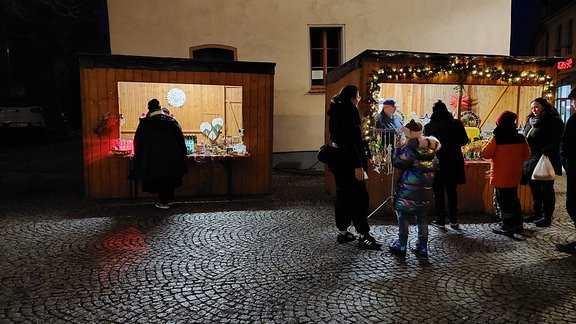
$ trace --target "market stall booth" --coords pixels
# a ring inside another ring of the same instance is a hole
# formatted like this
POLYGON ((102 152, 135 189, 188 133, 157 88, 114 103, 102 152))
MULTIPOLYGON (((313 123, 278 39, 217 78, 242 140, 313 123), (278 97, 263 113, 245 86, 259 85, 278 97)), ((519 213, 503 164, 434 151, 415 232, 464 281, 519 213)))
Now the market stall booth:
POLYGON ((274 76, 275 63, 267 63, 227 61, 207 61, 187 59, 112 55, 81 55, 79 59, 81 84, 85 196, 89 198, 117 198, 143 196, 138 184, 128 179, 131 166, 132 140, 140 119, 147 113, 147 102, 155 97, 181 125, 187 144, 190 170, 183 180, 184 185, 175 192, 180 196, 247 195, 270 193, 271 187, 272 163, 272 136, 274 76))
MULTIPOLYGON (((372 152, 373 158, 368 175, 367 185, 370 196, 370 208, 373 213, 392 214, 391 199, 397 174, 391 166, 391 153, 397 144, 387 141, 386 131, 375 128, 376 116, 382 108, 382 102, 387 98, 394 98, 399 105, 396 114, 405 122, 415 119, 426 125, 431 115, 433 103, 441 99, 466 127, 470 142, 464 149, 467 184, 459 186, 459 212, 463 214, 481 214, 493 212, 493 189, 485 172, 489 170, 489 160, 482 160, 479 154, 483 141, 490 137, 495 125, 494 119, 504 110, 510 110, 518 114, 518 130, 522 128, 530 109, 530 103, 534 98, 544 96, 552 101, 554 83, 556 75, 556 58, 513 57, 501 56, 399 52, 376 50, 367 50, 327 74, 325 109, 329 108, 330 100, 343 87, 349 84, 358 85, 363 99, 359 105, 360 112, 363 117, 363 131, 372 152)), ((519 193, 523 211, 529 213, 531 206, 530 191, 528 186, 520 186, 519 193)), ((326 170, 326 190, 334 195, 335 187, 332 174, 326 170)), ((328 125, 326 120, 325 143, 329 142, 328 125)))

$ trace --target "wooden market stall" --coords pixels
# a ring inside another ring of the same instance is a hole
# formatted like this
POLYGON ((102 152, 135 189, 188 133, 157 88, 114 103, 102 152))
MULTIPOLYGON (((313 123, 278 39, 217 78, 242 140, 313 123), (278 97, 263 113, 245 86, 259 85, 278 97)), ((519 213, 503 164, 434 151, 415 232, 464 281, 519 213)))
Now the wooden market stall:
MULTIPOLYGON (((272 134, 274 78, 275 63, 240 62, 236 61, 207 61, 188 59, 110 55, 80 55, 79 60, 81 87, 85 194, 86 198, 115 198, 132 197, 136 191, 142 196, 146 196, 128 181, 131 159, 129 154, 115 155, 119 147, 125 145, 129 147, 140 117, 147 112, 147 101, 156 97, 163 107, 168 108, 182 127, 185 136, 196 139, 196 150, 189 155, 189 171, 184 180, 184 185, 175 192, 177 196, 238 195, 266 194, 270 192, 272 171, 272 134), (226 140, 245 145, 245 154, 218 149, 226 140), (198 144, 203 147, 200 153, 198 144)), ((125 146, 120 152, 131 152, 125 146)))
MULTIPOLYGON (((504 109, 518 113, 519 129, 524 124, 526 116, 530 113, 530 103, 535 97, 545 96, 552 100, 553 83, 556 77, 556 63, 560 58, 546 58, 404 52, 377 50, 367 50, 327 74, 325 109, 329 108, 330 100, 344 85, 353 84, 358 86, 363 99, 358 107, 364 120, 363 125, 364 134, 369 142, 377 140, 377 136, 374 131, 375 119, 384 98, 395 98, 399 105, 398 115, 406 121, 415 117, 425 124, 432 113, 432 104, 440 99, 458 116, 471 132, 471 144, 465 148, 467 184, 459 186, 459 212, 463 214, 481 214, 493 212, 492 200, 493 188, 484 174, 489 170, 489 161, 480 159, 477 152, 482 142, 475 137, 489 136, 495 125, 494 120, 504 109)), ((374 212, 393 214, 391 204, 383 204, 391 200, 396 173, 391 169, 385 148, 376 154, 383 155, 378 165, 371 165, 367 182, 370 199, 370 210, 374 212)), ((526 186, 520 186, 519 193, 523 211, 528 213, 531 208, 530 189, 526 186)), ((326 170, 325 184, 327 191, 334 194, 335 188, 332 174, 326 170)), ((330 142, 326 119, 325 143, 330 142)))

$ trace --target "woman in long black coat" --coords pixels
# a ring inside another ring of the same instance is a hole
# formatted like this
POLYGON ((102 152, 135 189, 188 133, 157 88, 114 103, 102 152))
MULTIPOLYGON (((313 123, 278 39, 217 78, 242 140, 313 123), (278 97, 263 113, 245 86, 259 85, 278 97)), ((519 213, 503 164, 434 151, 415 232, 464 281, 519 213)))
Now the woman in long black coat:
POLYGON ((437 153, 437 157, 439 161, 439 167, 435 175, 433 188, 436 213, 436 220, 431 224, 438 227, 444 228, 446 215, 445 192, 448 200, 448 214, 451 227, 456 229, 459 228, 457 213, 458 196, 457 195, 457 185, 466 183, 464 161, 461 147, 467 144, 469 140, 464 127, 461 121, 454 118, 442 101, 438 100, 433 106, 433 112, 430 118, 430 122, 424 126, 424 135, 436 137, 442 143, 442 147, 437 153))
POLYGON ((133 176, 137 179, 142 181, 142 188, 143 192, 158 193, 160 202, 155 205, 159 208, 167 209, 174 196, 174 190, 182 185, 182 178, 187 171, 187 160, 186 155, 187 151, 183 134, 180 126, 175 119, 164 114, 157 99, 152 99, 148 104, 149 113, 146 117, 141 119, 136 131, 134 139, 134 153, 133 176))
POLYGON ((340 232, 337 237, 337 243, 344 243, 352 241, 357 238, 347 230, 352 223, 360 235, 359 242, 359 248, 380 250, 380 244, 369 234, 370 228, 367 220, 369 204, 369 198, 365 180, 365 175, 367 170, 369 154, 367 150, 366 142, 362 139, 361 120, 357 106, 361 98, 357 86, 349 85, 341 89, 340 93, 332 98, 327 114, 329 118, 329 131, 331 140, 336 152, 335 162, 329 165, 330 169, 334 175, 336 186, 335 213, 336 225, 340 232))
POLYGON ((557 111, 545 98, 540 97, 535 99, 531 103, 531 113, 527 117, 524 133, 530 147, 531 153, 529 160, 524 163, 523 172, 522 184, 529 184, 532 196, 533 212, 531 216, 531 220, 535 220, 535 225, 539 227, 550 227, 555 207, 555 201, 554 180, 534 180, 530 179, 538 161, 543 154, 548 157, 557 175, 562 175, 562 166, 560 158, 560 146, 564 125, 557 111))

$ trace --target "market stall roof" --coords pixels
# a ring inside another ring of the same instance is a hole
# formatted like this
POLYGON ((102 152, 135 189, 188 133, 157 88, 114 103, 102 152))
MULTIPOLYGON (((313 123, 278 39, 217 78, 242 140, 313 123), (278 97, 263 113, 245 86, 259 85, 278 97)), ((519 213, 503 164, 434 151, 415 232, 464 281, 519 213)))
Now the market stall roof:
POLYGON ((105 68, 115 68, 137 70, 183 71, 202 72, 225 72, 240 73, 263 74, 274 74, 275 67, 275 63, 265 62, 225 61, 206 60, 182 58, 160 57, 153 57, 122 55, 88 54, 79 54, 79 67, 82 69, 105 68))
POLYGON ((534 65, 547 69, 554 68, 554 64, 567 59, 563 57, 524 57, 489 55, 464 54, 452 53, 438 53, 416 52, 381 50, 374 50, 368 49, 328 73, 326 79, 326 83, 329 84, 336 82, 352 71, 362 67, 368 62, 372 64, 377 63, 394 65, 407 64, 446 65, 456 59, 471 62, 479 62, 491 65, 514 66, 534 65))

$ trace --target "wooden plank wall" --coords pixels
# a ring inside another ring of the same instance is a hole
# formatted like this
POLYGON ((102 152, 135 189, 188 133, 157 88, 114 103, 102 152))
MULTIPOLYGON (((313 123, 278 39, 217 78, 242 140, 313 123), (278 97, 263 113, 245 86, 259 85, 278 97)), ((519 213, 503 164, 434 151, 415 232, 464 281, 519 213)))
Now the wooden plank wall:
MULTIPOLYGON (((495 125, 494 120, 503 110, 511 110, 519 115, 518 121, 524 125, 527 116, 530 112, 530 102, 534 99, 541 96, 542 88, 538 86, 521 86, 479 85, 465 85, 463 91, 478 102, 470 109, 480 117, 483 129, 493 129, 495 125)), ((431 116, 433 104, 438 100, 442 100, 452 110, 450 102, 453 96, 458 96, 458 89, 457 85, 432 84, 380 83, 381 90, 380 95, 383 99, 390 97, 396 99, 399 104, 401 112, 408 117, 413 111, 418 117, 431 116)))
MULTIPOLYGON (((82 113, 84 156, 85 196, 92 199, 107 198, 123 198, 129 196, 129 183, 127 179, 129 164, 129 158, 109 157, 108 153, 112 144, 120 135, 120 126, 116 125, 110 134, 99 138, 93 131, 98 118, 106 113, 116 114, 120 113, 118 82, 137 82, 183 84, 216 85, 241 87, 241 94, 235 93, 233 88, 230 93, 236 96, 233 100, 238 101, 238 97, 242 97, 241 116, 245 133, 243 140, 251 157, 236 160, 234 164, 233 181, 233 193, 239 195, 269 194, 271 187, 272 163, 272 136, 274 75, 225 72, 209 72, 137 70, 114 68, 82 68, 80 72, 82 101, 82 113)), ((190 161, 189 172, 184 180, 184 186, 178 189, 176 195, 183 196, 226 195, 227 179, 225 171, 218 161, 208 161, 198 162, 190 161)), ((146 105, 141 102, 135 105, 139 115, 146 105)), ((145 103, 150 98, 144 98, 145 103)))

